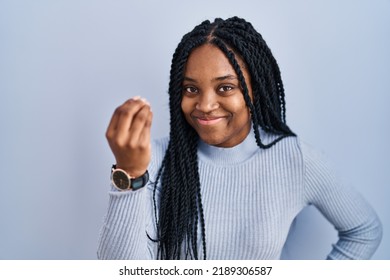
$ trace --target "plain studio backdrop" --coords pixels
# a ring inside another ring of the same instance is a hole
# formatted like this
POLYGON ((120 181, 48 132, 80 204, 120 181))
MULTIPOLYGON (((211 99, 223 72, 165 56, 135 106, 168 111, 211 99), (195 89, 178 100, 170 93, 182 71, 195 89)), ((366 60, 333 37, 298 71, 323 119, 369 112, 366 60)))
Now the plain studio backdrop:
MULTIPOLYGON (((105 139, 105 131, 114 109, 130 97, 137 95, 145 97, 151 102, 154 113, 152 132, 154 139, 169 134, 168 87, 171 57, 182 36, 203 20, 237 15, 250 21, 266 40, 279 64, 285 85, 288 124, 302 139, 328 154, 345 183, 358 189, 378 213, 384 228, 383 240, 373 259, 390 259, 390 159, 390 109, 389 79, 390 75, 390 0, 342 1, 244 1, 212 1, 208 0, 186 1, 91 1, 36 1, 0 0, 0 231, 0 259, 95 259, 100 228, 107 208, 110 170, 114 158, 105 139)), ((294 224, 283 258, 306 259, 324 259, 337 239, 337 233, 325 218, 312 205, 301 213, 294 224)))

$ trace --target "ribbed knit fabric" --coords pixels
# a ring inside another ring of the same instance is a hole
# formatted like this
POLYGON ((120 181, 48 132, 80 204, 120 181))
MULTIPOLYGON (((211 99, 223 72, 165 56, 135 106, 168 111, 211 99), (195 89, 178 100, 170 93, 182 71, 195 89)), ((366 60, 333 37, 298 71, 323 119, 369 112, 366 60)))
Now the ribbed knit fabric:
MULTIPOLYGON (((355 190, 342 187, 324 157, 296 137, 285 138, 269 149, 261 149, 256 145, 254 134, 250 133, 242 143, 232 148, 219 148, 200 142, 198 150, 199 168, 203 206, 205 215, 207 253, 208 259, 279 259, 293 219, 306 206, 311 204, 317 207, 339 232, 339 239, 327 257, 329 259, 367 259, 372 256, 380 242, 382 234, 381 223, 373 210, 355 190)), ((109 205, 101 232, 98 253, 98 259, 156 259, 157 243, 148 239, 147 233, 152 237, 156 237, 154 208, 153 207, 153 187, 150 183, 147 187, 137 191, 118 192, 112 188, 109 194, 109 205)), ((168 138, 153 142, 153 154, 149 169, 151 181, 155 178, 168 144, 168 138)), ((272 141, 272 136, 262 132, 262 138, 265 143, 272 141)), ((201 241, 199 236, 199 255, 202 256, 201 241)))

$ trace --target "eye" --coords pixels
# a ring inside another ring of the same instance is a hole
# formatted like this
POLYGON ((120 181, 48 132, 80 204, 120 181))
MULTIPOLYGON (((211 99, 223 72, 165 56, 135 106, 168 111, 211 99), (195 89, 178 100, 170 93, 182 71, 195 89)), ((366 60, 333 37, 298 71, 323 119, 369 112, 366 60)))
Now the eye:
POLYGON ((198 93, 198 89, 192 86, 184 86, 183 88, 183 92, 186 94, 192 95, 198 93))
POLYGON ((225 85, 227 86, 223 86, 219 87, 218 91, 221 92, 225 92, 233 90, 233 87, 231 86, 225 85))

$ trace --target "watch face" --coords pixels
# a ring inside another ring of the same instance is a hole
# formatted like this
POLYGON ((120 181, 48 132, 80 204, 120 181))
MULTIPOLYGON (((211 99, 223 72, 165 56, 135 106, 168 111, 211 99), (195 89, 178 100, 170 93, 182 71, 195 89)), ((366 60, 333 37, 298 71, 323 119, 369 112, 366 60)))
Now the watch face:
POLYGON ((122 190, 128 189, 130 185, 130 180, 127 175, 127 174, 120 170, 117 170, 113 172, 112 177, 113 182, 117 188, 121 189, 122 190))

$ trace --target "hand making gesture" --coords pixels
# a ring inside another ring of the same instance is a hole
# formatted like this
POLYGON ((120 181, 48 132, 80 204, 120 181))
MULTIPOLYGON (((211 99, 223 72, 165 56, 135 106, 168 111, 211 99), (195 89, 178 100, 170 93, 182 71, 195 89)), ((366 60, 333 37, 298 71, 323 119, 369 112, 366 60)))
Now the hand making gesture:
POLYGON ((112 117, 106 133, 106 137, 116 160, 116 167, 125 170, 131 177, 138 177, 145 173, 151 158, 151 147, 150 134, 153 114, 149 103, 144 99, 137 96, 130 99, 116 109, 112 117))

